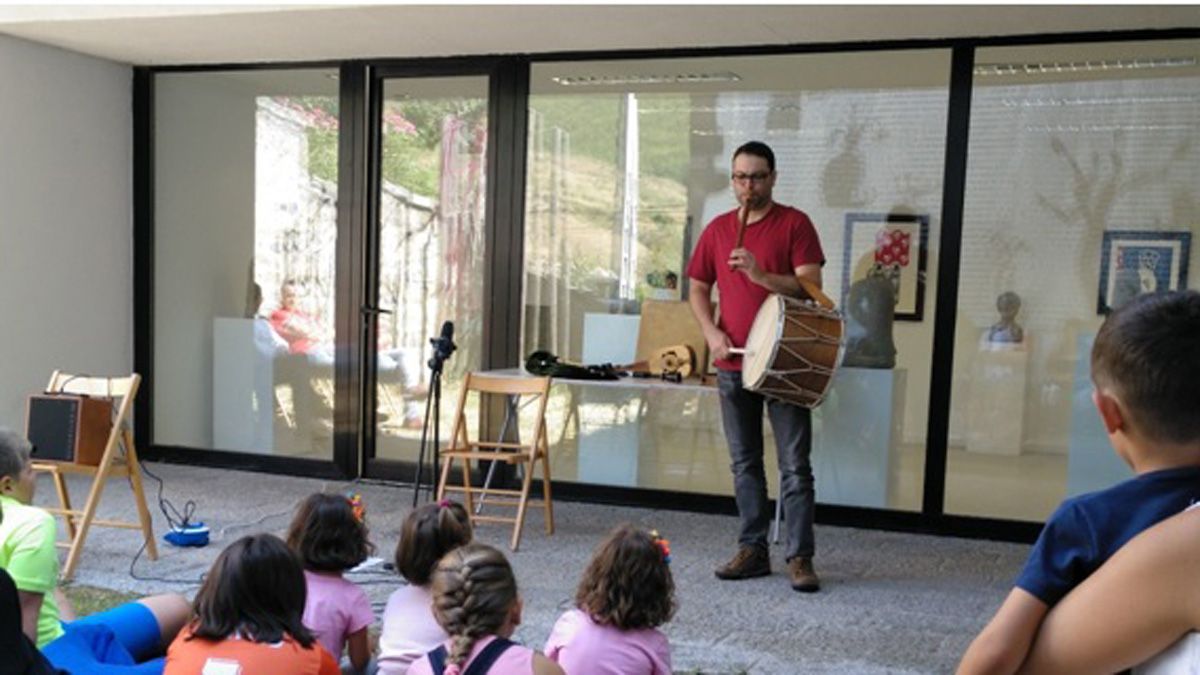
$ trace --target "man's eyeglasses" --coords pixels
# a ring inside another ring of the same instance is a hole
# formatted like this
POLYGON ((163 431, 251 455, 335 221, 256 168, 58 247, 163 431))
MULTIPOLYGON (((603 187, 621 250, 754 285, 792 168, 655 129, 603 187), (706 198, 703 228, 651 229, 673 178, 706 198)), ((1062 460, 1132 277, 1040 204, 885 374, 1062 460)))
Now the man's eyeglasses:
POLYGON ((731 174, 731 178, 735 183, 744 184, 753 182, 754 183, 762 183, 766 181, 771 174, 769 173, 757 173, 749 174, 740 172, 731 174))

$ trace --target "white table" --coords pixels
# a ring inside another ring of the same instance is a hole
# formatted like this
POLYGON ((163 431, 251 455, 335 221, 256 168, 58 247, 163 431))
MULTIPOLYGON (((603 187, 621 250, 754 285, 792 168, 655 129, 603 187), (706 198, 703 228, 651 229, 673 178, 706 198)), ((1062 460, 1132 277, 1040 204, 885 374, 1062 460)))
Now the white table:
MULTIPOLYGON (((813 412, 813 473, 822 503, 887 508, 895 482, 894 474, 902 430, 906 370, 896 369, 840 368, 824 403, 813 412)), ((638 470, 644 435, 647 400, 665 392, 680 392, 713 397, 710 418, 696 423, 712 425, 716 435, 721 435, 715 384, 702 384, 695 380, 674 383, 655 378, 623 378, 616 380, 554 379, 554 385, 577 385, 575 391, 586 399, 572 401, 576 408, 584 402, 619 405, 639 396, 638 413, 630 418, 616 414, 611 421, 579 420, 578 408, 573 413, 580 426, 578 437, 579 480, 586 483, 638 487, 638 470)), ((482 372, 480 376, 511 377, 534 377, 523 370, 512 368, 482 372)), ((509 407, 501 433, 516 419, 517 409, 509 407)), ((725 464, 714 464, 711 468, 725 471, 725 464)), ((657 417, 659 425, 664 418, 660 405, 657 417)))

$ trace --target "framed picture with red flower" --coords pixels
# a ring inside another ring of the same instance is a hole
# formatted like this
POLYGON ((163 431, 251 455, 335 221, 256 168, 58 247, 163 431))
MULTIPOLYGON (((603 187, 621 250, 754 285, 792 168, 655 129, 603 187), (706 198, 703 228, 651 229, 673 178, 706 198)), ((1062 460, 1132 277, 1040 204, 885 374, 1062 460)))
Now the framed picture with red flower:
POLYGON ((851 285, 858 280, 876 275, 884 277, 892 284, 895 295, 895 321, 923 321, 929 223, 928 214, 850 212, 845 215, 841 304, 844 308, 851 285))

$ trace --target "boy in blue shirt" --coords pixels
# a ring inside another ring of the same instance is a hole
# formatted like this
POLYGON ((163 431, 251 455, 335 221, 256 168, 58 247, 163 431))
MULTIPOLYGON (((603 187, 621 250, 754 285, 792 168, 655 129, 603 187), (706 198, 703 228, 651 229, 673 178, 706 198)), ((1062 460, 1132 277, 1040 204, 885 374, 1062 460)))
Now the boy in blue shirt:
POLYGON ((1053 605, 1096 570, 1123 545, 1140 532, 1200 500, 1200 292, 1188 291, 1142 295, 1108 316, 1097 336, 1091 353, 1093 399, 1115 452, 1131 467, 1137 476, 1110 488, 1066 500, 1048 520, 1010 594, 990 622, 970 645, 959 667, 958 673, 1015 673, 1022 665, 1042 620, 1053 605))

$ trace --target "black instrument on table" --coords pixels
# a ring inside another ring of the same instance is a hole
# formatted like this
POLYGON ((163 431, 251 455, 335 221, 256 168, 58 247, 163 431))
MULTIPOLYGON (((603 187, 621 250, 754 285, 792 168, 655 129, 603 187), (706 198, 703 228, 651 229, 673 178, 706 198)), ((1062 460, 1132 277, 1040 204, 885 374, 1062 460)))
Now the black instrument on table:
POLYGON ((566 361, 547 351, 541 350, 533 352, 526 361, 525 369, 532 374, 567 379, 594 380, 615 380, 626 375, 644 378, 657 377, 670 382, 680 382, 694 371, 696 362, 694 352, 690 346, 680 344, 654 351, 647 359, 624 365, 603 364, 587 365, 566 361))
POLYGON ((618 380, 620 376, 616 369, 610 364, 585 365, 563 360, 552 353, 544 350, 539 350, 530 354, 526 361, 525 366, 526 371, 535 375, 566 379, 589 380, 618 380))

